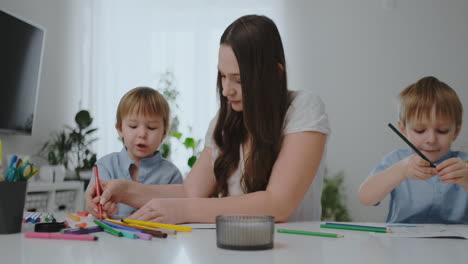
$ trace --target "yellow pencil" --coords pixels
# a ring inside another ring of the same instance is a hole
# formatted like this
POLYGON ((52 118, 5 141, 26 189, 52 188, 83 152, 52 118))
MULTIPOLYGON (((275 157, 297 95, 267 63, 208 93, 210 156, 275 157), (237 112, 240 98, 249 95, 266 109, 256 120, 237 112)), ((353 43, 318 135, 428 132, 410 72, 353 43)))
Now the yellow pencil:
POLYGON ((134 224, 128 224, 128 225, 133 227, 146 229, 155 231, 159 231, 168 234, 174 235, 178 232, 176 230, 172 229, 158 228, 154 228, 140 225, 134 224))
POLYGON ((159 228, 170 229, 178 231, 190 232, 192 228, 187 226, 181 226, 177 225, 165 224, 150 222, 137 220, 127 219, 122 219, 122 222, 130 224, 135 224, 150 227, 159 228))
MULTIPOLYGON (((153 231, 157 231, 162 232, 168 234, 175 235, 177 231, 172 229, 156 228, 141 225, 125 223, 127 226, 138 228, 145 229, 153 231)), ((121 223, 120 224, 124 222, 116 220, 110 219, 103 219, 106 221, 112 222, 117 224, 121 223)))

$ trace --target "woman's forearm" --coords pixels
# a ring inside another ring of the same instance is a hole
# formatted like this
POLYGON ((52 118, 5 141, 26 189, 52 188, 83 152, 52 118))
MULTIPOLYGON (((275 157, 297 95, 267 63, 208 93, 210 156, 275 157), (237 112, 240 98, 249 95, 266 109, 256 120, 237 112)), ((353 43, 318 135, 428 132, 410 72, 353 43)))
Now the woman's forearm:
POLYGON ((144 184, 136 182, 132 182, 128 181, 124 192, 122 196, 121 203, 129 205, 136 208, 140 208, 153 198, 183 198, 187 197, 186 194, 185 189, 183 184, 152 185, 144 184))
POLYGON ((183 210, 183 223, 195 222, 206 223, 214 223, 217 215, 234 214, 263 215, 270 215, 275 217, 275 221, 280 222, 284 222, 295 209, 288 206, 284 202, 282 206, 280 202, 276 203, 270 192, 266 191, 260 191, 255 193, 219 198, 193 198, 179 199, 177 202, 177 207, 179 210, 183 210))

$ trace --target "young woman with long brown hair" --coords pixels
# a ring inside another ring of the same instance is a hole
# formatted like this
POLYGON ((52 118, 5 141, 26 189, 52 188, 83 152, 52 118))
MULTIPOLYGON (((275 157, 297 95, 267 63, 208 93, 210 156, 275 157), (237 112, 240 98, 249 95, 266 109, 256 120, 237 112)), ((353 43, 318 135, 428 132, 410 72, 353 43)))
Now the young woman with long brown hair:
POLYGON ((230 214, 254 214, 273 215, 278 222, 301 220, 320 220, 323 159, 329 126, 323 103, 318 96, 306 91, 291 91, 287 90, 286 63, 281 38, 277 28, 273 21, 264 16, 248 15, 238 19, 228 26, 221 38, 219 52, 217 85, 220 103, 220 109, 210 124, 205 140, 205 147, 184 183, 179 185, 146 185, 124 180, 101 181, 103 196, 97 197, 91 185, 87 194, 87 210, 97 216, 97 203, 102 203, 105 217, 115 214, 115 203, 124 203, 140 209, 129 218, 166 223, 214 222, 217 215, 230 214))

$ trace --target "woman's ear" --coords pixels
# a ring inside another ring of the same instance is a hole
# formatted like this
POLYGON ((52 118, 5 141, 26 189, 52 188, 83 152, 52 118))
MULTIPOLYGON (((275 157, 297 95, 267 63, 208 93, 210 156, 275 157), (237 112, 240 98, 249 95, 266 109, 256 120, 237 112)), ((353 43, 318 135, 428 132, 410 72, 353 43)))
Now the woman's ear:
POLYGON ((285 72, 285 69, 283 64, 279 63, 277 63, 279 69, 283 72, 285 72))

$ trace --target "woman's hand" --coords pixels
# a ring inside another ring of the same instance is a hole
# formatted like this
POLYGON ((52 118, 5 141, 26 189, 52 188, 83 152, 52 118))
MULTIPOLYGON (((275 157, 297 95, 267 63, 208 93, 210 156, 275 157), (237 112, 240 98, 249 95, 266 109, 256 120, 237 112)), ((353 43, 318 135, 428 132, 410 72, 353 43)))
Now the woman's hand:
POLYGON ((452 183, 457 184, 465 189, 466 192, 468 192, 468 163, 459 158, 450 158, 436 166, 439 173, 440 180, 444 183, 452 183))
POLYGON ((423 159, 418 155, 417 154, 413 154, 405 159, 404 160, 404 165, 405 169, 404 174, 406 178, 416 180, 426 180, 436 175, 439 171, 435 168, 430 167, 430 163, 427 161, 423 159))
POLYGON ((102 214, 103 218, 111 218, 117 211, 117 205, 120 200, 119 194, 122 194, 122 190, 124 190, 126 184, 126 180, 113 180, 105 181, 100 181, 102 191, 101 196, 97 196, 95 185, 94 181, 91 183, 86 194, 86 210, 94 216, 99 217, 98 203, 100 203, 102 207, 102 214))
POLYGON ((183 214, 184 210, 183 207, 185 203, 180 199, 172 198, 167 199, 152 199, 137 211, 128 218, 132 219, 144 221, 148 221, 167 224, 175 224, 184 223, 184 218, 183 214))

